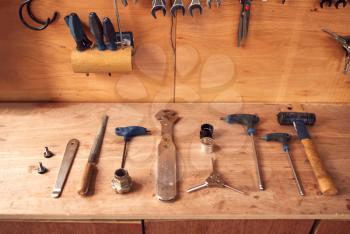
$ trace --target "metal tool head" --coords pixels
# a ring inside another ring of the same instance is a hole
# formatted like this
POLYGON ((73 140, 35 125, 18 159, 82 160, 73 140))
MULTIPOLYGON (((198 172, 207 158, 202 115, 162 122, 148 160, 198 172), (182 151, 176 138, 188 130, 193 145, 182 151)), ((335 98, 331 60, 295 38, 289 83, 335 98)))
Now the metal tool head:
POLYGON ((170 11, 172 16, 175 17, 177 11, 180 10, 181 10, 183 17, 185 14, 185 8, 183 4, 182 0, 177 0, 179 1, 174 1, 174 3, 171 8, 170 11))
POLYGON ((156 12, 160 10, 162 10, 163 14, 164 17, 166 14, 166 10, 165 1, 161 0, 153 0, 152 6, 152 10, 151 13, 154 18, 158 18, 156 16, 156 12))
POLYGON ((200 132, 200 136, 201 140, 203 138, 209 137, 207 138, 213 138, 213 135, 214 129, 213 125, 207 123, 202 125, 201 126, 200 132))
POLYGON ((330 7, 332 3, 332 0, 320 0, 320 7, 323 8, 323 5, 326 3, 328 3, 328 7, 330 7))
POLYGON ((314 113, 300 112, 281 112, 277 114, 277 119, 280 125, 293 125, 295 121, 302 122, 306 125, 313 125, 316 121, 316 116, 314 113))
POLYGON ((346 0, 338 0, 335 2, 335 6, 338 10, 339 5, 342 4, 344 8, 346 6, 347 2, 346 0))
POLYGON ((172 110, 164 109, 166 110, 161 110, 155 115, 156 119, 160 121, 161 122, 169 122, 173 124, 179 120, 179 116, 178 116, 177 112, 176 112, 172 110))
POLYGON ((211 0, 206 0, 206 1, 208 8, 211 8, 211 0))
POLYGON ((192 1, 188 8, 189 10, 190 15, 193 17, 193 11, 194 9, 198 9, 201 16, 202 12, 202 7, 199 0, 192 0, 192 1))
POLYGON ((128 1, 126 0, 121 0, 122 4, 126 7, 128 5, 128 1))

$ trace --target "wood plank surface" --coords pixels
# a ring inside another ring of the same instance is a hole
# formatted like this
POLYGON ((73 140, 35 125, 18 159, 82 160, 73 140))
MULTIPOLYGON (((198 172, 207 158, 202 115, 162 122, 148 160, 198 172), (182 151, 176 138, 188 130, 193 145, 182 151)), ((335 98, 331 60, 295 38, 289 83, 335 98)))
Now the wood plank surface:
MULTIPOLYGON (((72 12, 76 12, 87 26, 89 12, 95 11, 101 19, 108 15, 116 28, 116 19, 112 1, 97 1, 89 2, 82 0, 71 1, 67 0, 54 1, 48 0, 34 0, 32 4, 34 14, 44 19, 51 16, 56 9, 61 14, 57 21, 43 31, 32 31, 24 27, 19 20, 17 11, 21 1, 3 0, 0 3, 0 25, 3 30, 0 37, 0 54, 2 61, 0 68, 1 77, 0 82, 1 91, 0 101, 77 101, 81 102, 86 101, 102 102, 100 101, 141 102, 155 100, 159 102, 166 102, 173 99, 174 81, 174 58, 170 40, 171 19, 164 16, 155 21, 150 13, 151 2, 145 1, 139 1, 137 5, 131 2, 127 8, 119 4, 122 30, 134 32, 136 51, 133 60, 133 72, 129 73, 101 74, 74 74, 70 62, 70 53, 76 46, 63 17, 72 12)), ((89 28, 85 26, 85 31, 91 40, 92 38, 89 28)))
POLYGON ((344 51, 338 46, 334 40, 320 29, 326 27, 340 34, 350 35, 349 27, 350 19, 350 7, 339 9, 334 7, 321 9, 317 0, 302 0, 288 1, 283 5, 280 0, 271 0, 263 1, 259 0, 252 3, 248 37, 241 47, 237 49, 237 35, 240 6, 239 1, 222 1, 222 5, 218 10, 215 6, 210 10, 205 6, 202 17, 196 13, 194 18, 178 16, 176 32, 176 101, 209 102, 342 102, 350 102, 350 89, 349 75, 345 76, 341 73, 344 65, 344 51))
POLYGON ((277 234, 309 234, 314 220, 213 220, 189 221, 185 220, 179 221, 150 221, 145 221, 145 230, 146 234, 161 234, 165 233, 170 234, 254 234, 258 233, 263 234, 268 234, 272 233, 277 234))
POLYGON ((305 111, 314 112, 317 116, 317 124, 310 128, 311 135, 328 170, 334 178, 340 194, 333 197, 325 197, 320 194, 312 171, 299 141, 294 139, 291 144, 292 156, 306 193, 305 197, 299 196, 285 155, 280 144, 264 142, 258 139, 256 143, 260 158, 266 191, 258 191, 251 145, 242 126, 225 124, 218 118, 230 113, 258 113, 262 121, 257 128, 258 136, 274 131, 284 131, 295 135, 292 126, 278 126, 275 113, 288 107, 284 105, 228 104, 47 104, 0 104, 0 185, 0 218, 33 219, 207 219, 350 219, 350 181, 349 160, 350 127, 347 123, 350 112, 349 105, 302 105, 305 111), (178 149, 178 185, 179 195, 176 201, 168 203, 159 201, 155 196, 155 181, 156 151, 160 133, 160 124, 154 117, 155 113, 164 108, 170 108, 177 111, 181 119, 175 126, 175 142, 178 149), (246 196, 221 188, 209 188, 189 194, 185 192, 190 186, 200 183, 209 175, 211 168, 210 157, 200 152, 200 146, 198 137, 200 125, 206 122, 213 124, 215 129, 215 138, 218 146, 215 155, 217 168, 228 184, 247 192, 246 196), (120 167, 123 145, 123 139, 114 135, 114 127, 137 125, 148 127, 153 135, 135 138, 130 142, 126 163, 126 168, 133 179, 135 184, 133 192, 121 195, 114 192, 111 187, 111 181, 115 170, 120 167), (94 196, 83 198, 76 194, 82 175, 82 170, 87 161, 91 146, 100 124, 100 117, 106 112, 110 117, 99 161, 94 196), (50 197, 67 141, 72 138, 78 138, 81 144, 61 197, 57 199, 50 197), (50 170, 47 174, 40 175, 35 171, 39 160, 50 170), (48 146, 56 155, 49 159, 42 158, 44 146, 48 146))
POLYGON ((76 221, 72 222, 66 221, 53 221, 55 222, 47 221, 12 221, 7 220, 5 221, 0 221, 0 234, 34 234, 41 233, 60 234, 64 233, 69 234, 103 234, 107 233, 124 234, 142 234, 142 228, 141 221, 118 222, 116 221, 76 221))
POLYGON ((348 234, 350 229, 350 221, 328 220, 321 220, 315 232, 315 234, 330 234, 328 233, 337 234, 348 234))

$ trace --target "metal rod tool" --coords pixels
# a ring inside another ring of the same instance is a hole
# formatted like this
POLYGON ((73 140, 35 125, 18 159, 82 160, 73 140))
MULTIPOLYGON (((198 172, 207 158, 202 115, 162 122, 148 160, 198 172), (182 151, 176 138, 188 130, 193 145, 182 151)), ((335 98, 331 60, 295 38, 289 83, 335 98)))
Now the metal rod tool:
POLYGON ((108 115, 107 117, 106 115, 102 117, 102 122, 99 130, 95 139, 92 147, 90 153, 87 164, 86 163, 82 178, 80 187, 77 193, 83 196, 84 196, 88 195, 91 191, 90 190, 90 185, 92 184, 92 180, 94 172, 96 172, 97 168, 96 165, 98 156, 99 156, 101 150, 104 137, 108 120, 108 115))
POLYGON ((304 196, 304 192, 299 179, 299 176, 298 176, 293 164, 290 152, 288 143, 291 139, 291 135, 287 133, 269 133, 271 134, 267 134, 261 138, 266 141, 274 141, 279 142, 283 144, 283 151, 287 153, 288 162, 290 167, 292 171, 293 176, 297 186, 298 192, 301 196, 304 196))

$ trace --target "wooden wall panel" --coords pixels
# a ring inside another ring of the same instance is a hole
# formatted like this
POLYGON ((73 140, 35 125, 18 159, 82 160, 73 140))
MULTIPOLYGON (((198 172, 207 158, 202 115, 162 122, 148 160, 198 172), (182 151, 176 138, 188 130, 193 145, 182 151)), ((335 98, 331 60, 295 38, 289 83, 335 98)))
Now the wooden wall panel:
POLYGON ((328 233, 337 234, 348 234, 350 231, 350 221, 346 221, 328 220, 321 220, 316 230, 315 234, 330 234, 328 233))
POLYGON ((131 1, 126 9, 119 3, 123 31, 133 31, 136 42, 136 53, 134 59, 134 71, 129 74, 114 74, 110 77, 106 74, 90 74, 87 78, 86 74, 73 74, 70 62, 70 51, 75 48, 75 44, 63 19, 64 16, 72 12, 76 12, 84 23, 88 23, 88 12, 95 11, 101 19, 105 16, 109 16, 116 27, 116 19, 113 7, 113 0, 104 1, 64 0, 53 1, 49 0, 34 0, 32 5, 34 13, 42 18, 50 17, 55 10, 60 12, 60 19, 43 31, 39 32, 26 29, 19 21, 17 9, 21 1, 4 0, 0 1, 0 26, 2 30, 0 38, 0 54, 2 61, 0 68, 0 84, 1 90, 0 101, 108 101, 135 102, 150 101, 154 99, 158 101, 167 101, 173 98, 174 82, 174 58, 170 40, 171 19, 167 17, 162 17, 155 21, 150 14, 150 1, 139 1, 136 5, 131 1))
POLYGON ((350 30, 348 26, 350 22, 350 7, 343 8, 338 10, 334 7, 321 9, 317 0, 287 0, 285 5, 281 5, 281 0, 253 1, 249 31, 247 39, 241 48, 237 48, 237 33, 240 5, 238 1, 222 1, 222 7, 218 9, 214 7, 210 11, 206 6, 202 16, 196 14, 194 18, 179 16, 177 21, 176 96, 176 101, 229 102, 227 101, 249 102, 350 102, 350 74, 345 76, 341 73, 344 63, 344 51, 320 28, 327 27, 341 34, 350 34, 350 30))
POLYGON ((308 234, 311 229, 314 220, 219 220, 207 220, 205 221, 145 221, 145 234, 161 234, 165 233, 170 234, 237 234, 253 234, 257 233, 262 234, 268 234, 272 233, 277 234, 308 234))
POLYGON ((14 221, 8 221, 0 221, 0 234, 36 234, 41 233, 60 234, 64 233, 69 234, 103 234, 107 233, 122 234, 142 234, 142 228, 141 221, 124 222, 108 221, 76 221, 72 222, 66 221, 22 221, 18 220, 14 221))
MULTIPOLYGON (((317 0, 291 0, 282 5, 279 0, 254 1, 248 38, 242 48, 236 48, 236 37, 240 4, 236 1, 222 0, 222 8, 209 10, 202 1, 204 8, 203 15, 199 16, 196 11, 194 17, 179 15, 173 23, 169 13, 164 17, 160 15, 156 21, 150 14, 151 0, 139 0, 135 3, 131 0, 127 8, 120 6, 123 30, 132 30, 135 34, 137 52, 134 59, 134 72, 127 74, 112 74, 111 78, 107 74, 89 75, 72 73, 69 55, 75 45, 64 22, 63 17, 72 11, 77 12, 86 24, 89 11, 96 11, 100 17, 109 16, 115 22, 113 0, 103 1, 34 0, 33 4, 34 12, 42 18, 50 17, 55 9, 61 14, 58 21, 42 32, 29 31, 20 24, 17 13, 17 9, 20 1, 2 0, 0 4, 0 25, 3 31, 0 37, 0 55, 3 59, 0 68, 0 101, 66 101, 131 102, 171 101, 175 98, 179 102, 185 101, 220 102, 350 102, 350 87, 349 76, 342 75, 344 52, 334 40, 321 31, 321 27, 328 27, 337 32, 344 34, 350 34, 348 26, 350 22, 350 6, 340 9, 330 8, 320 9, 317 0), (171 39, 171 28, 175 29, 173 36, 176 52, 175 57, 171 39)), ((184 0, 187 6, 190 0, 184 0)))

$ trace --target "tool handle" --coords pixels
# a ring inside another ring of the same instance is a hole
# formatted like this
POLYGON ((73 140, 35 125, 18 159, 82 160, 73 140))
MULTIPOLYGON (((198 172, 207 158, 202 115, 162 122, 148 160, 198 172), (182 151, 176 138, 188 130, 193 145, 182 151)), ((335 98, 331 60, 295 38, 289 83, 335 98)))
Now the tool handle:
POLYGON ((89 22, 90 30, 93 36, 95 37, 97 45, 98 50, 102 50, 100 51, 106 50, 106 46, 104 42, 103 35, 103 27, 101 22, 99 18, 95 12, 91 12, 89 15, 89 22))
POLYGON ((325 166, 324 166, 314 145, 311 139, 307 138, 301 140, 305 150, 305 152, 310 163, 317 180, 319 185, 320 190, 324 195, 328 195, 330 196, 335 195, 339 192, 338 191, 332 179, 326 170, 325 166))
POLYGON ((88 162, 85 166, 83 173, 82 179, 80 185, 78 192, 78 194, 82 196, 86 196, 87 195, 89 191, 89 187, 92 180, 92 177, 94 172, 97 168, 94 163, 90 163, 88 162))

